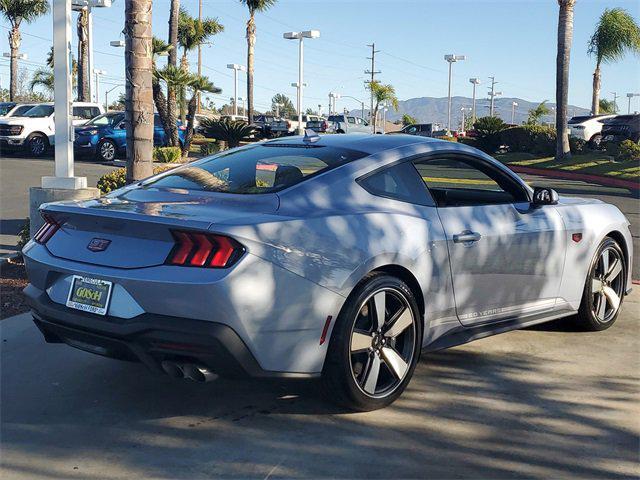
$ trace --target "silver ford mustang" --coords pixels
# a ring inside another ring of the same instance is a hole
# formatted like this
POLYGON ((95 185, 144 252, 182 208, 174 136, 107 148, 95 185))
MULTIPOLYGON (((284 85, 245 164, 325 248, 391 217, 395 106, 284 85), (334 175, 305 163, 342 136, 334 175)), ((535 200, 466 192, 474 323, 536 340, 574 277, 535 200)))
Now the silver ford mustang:
POLYGON ((91 201, 45 204, 41 209, 45 224, 23 250, 30 282, 25 291, 36 324, 47 342, 62 342, 87 351, 116 358, 140 361, 155 371, 206 382, 218 375, 272 377, 321 377, 330 398, 356 410, 370 410, 390 404, 406 388, 422 351, 437 350, 506 331, 568 316, 588 330, 604 330, 614 323, 631 282, 632 241, 627 220, 616 207, 596 200, 561 198, 550 188, 531 189, 514 173, 484 153, 464 145, 407 135, 351 135, 291 137, 230 150, 177 168, 91 201))

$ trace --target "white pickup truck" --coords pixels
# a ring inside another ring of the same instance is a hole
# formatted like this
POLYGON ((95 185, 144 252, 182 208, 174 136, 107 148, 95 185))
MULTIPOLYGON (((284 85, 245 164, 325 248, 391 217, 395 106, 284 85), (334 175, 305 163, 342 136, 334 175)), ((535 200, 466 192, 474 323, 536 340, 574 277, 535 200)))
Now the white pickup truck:
MULTIPOLYGON (((297 116, 295 116, 295 119, 281 119, 273 123, 272 122, 271 130, 272 134, 277 136, 288 135, 292 135, 297 133, 298 123, 297 116)), ((306 114, 302 116, 302 128, 304 129, 308 121, 320 121, 323 119, 319 116, 315 115, 306 115, 306 114)))
MULTIPOLYGON (((15 116, 0 120, 0 147, 11 149, 23 149, 34 158, 44 155, 55 140, 54 110, 54 103, 41 103, 34 106, 19 116, 15 116)), ((72 104, 73 125, 80 125, 105 112, 104 108, 101 104, 95 103, 76 102, 72 104)))

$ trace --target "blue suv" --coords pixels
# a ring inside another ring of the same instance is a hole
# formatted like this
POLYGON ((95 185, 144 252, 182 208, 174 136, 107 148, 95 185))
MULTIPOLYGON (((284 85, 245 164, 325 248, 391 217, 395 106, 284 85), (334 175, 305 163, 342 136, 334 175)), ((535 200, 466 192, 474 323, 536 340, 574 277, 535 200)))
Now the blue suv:
MULTIPOLYGON (((103 161, 111 161, 126 150, 126 132, 124 116, 124 112, 110 112, 94 118, 84 125, 75 128, 74 150, 79 154, 87 153, 103 161)), ((167 140, 159 115, 154 113, 154 147, 166 146, 167 140)), ((178 130, 180 142, 184 141, 185 129, 178 125, 178 130)))

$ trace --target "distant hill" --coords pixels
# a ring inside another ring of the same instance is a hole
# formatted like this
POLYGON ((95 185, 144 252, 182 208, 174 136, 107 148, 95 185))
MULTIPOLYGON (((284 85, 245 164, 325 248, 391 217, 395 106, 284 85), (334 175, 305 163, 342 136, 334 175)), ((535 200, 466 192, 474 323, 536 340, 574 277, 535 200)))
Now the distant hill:
MULTIPOLYGON (((447 97, 438 98, 432 97, 420 97, 399 101, 399 108, 396 113, 392 109, 387 112, 387 120, 394 121, 401 118, 405 113, 415 117, 420 123, 440 123, 445 127, 447 120, 447 97)), ((527 120, 529 110, 537 106, 540 102, 532 102, 518 98, 498 97, 495 101, 495 114, 506 122, 511 124, 512 102, 516 101, 518 105, 515 110, 515 123, 519 124, 527 120)), ((454 96, 452 100, 452 128, 459 128, 462 107, 468 108, 472 107, 472 98, 468 97, 454 96)), ((489 102, 488 98, 476 99, 476 107, 477 117, 487 116, 489 112, 489 102)), ((589 109, 569 105, 568 113, 569 117, 589 114, 589 109)), ((543 118, 543 122, 553 123, 555 113, 543 118)), ((351 114, 360 115, 360 110, 352 110, 351 114)), ((555 103, 546 102, 548 107, 555 107, 555 103)), ((469 115, 470 111, 464 114, 469 115)))

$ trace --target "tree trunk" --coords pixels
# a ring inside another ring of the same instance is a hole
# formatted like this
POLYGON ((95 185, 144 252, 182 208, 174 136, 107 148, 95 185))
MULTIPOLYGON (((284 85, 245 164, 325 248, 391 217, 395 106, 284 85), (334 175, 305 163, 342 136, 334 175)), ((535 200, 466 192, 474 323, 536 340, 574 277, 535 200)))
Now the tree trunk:
POLYGON ((557 41, 556 82, 556 160, 562 160, 571 156, 568 135, 567 120, 568 122, 568 94, 570 55, 573 33, 573 9, 575 4, 575 0, 558 0, 559 6, 559 15, 557 41))
MULTIPOLYGON (((178 46, 178 24, 180 5, 180 0, 171 0, 169 23, 169 35, 168 44, 174 47, 169 50, 168 60, 168 64, 177 68, 178 46)), ((178 131, 176 126, 177 116, 177 95, 175 86, 167 85, 167 107, 169 127, 165 132, 168 137, 168 144, 171 146, 179 146, 179 140, 178 131)))
POLYGON ((165 133, 169 131, 168 123, 167 100, 163 92, 162 86, 157 78, 153 78, 152 83, 153 96, 155 107, 157 111, 161 121, 167 140, 169 137, 167 133, 165 133))
POLYGON ((77 26, 78 46, 77 88, 77 95, 78 101, 87 102, 92 100, 89 97, 89 85, 91 72, 89 72, 88 31, 89 11, 86 7, 78 12, 77 26))
POLYGON ((379 104, 377 103, 373 105, 375 106, 374 107, 372 119, 373 133, 374 135, 377 131, 377 117, 379 108, 379 104))
MULTIPOLYGON (((179 105, 180 119, 183 125, 186 123, 186 111, 187 105, 186 92, 186 88, 183 84, 179 89, 179 105)), ((186 72, 188 72, 189 68, 186 49, 185 50, 181 59, 181 69, 186 72)))
POLYGON ((9 33, 8 38, 9 38, 10 54, 10 80, 9 101, 17 101, 18 67, 18 54, 21 41, 21 35, 18 27, 14 26, 9 33))
POLYGON ((601 87, 601 78, 600 61, 598 60, 593 76, 592 106, 591 111, 593 115, 599 115, 599 99, 601 87))
POLYGON ((138 181, 152 175, 152 161, 154 124, 152 58, 152 0, 125 0, 125 66, 126 88, 125 114, 126 128, 126 146, 127 156, 126 179, 127 183, 138 181))
POLYGON ((188 119, 186 128, 185 137, 183 144, 182 151, 182 155, 183 159, 188 158, 190 147, 193 139, 194 129, 194 122, 197 106, 197 99, 198 95, 195 91, 188 104, 188 119))
POLYGON ((247 115, 249 124, 253 123, 254 108, 253 97, 254 75, 254 55, 256 35, 255 19, 253 11, 252 13, 251 11, 249 20, 247 22, 246 34, 247 44, 247 115))

